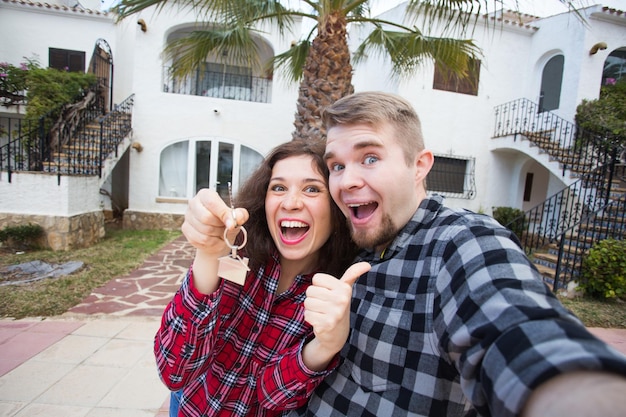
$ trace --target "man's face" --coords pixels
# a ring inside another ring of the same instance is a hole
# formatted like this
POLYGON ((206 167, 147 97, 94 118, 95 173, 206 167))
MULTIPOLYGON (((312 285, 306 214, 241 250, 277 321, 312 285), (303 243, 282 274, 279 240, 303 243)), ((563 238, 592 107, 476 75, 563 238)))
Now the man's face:
POLYGON ((388 124, 384 124, 376 129, 367 124, 337 125, 328 130, 325 156, 330 173, 329 184, 331 195, 347 218, 352 232, 352 238, 360 247, 382 249, 390 244, 398 232, 410 219, 425 195, 421 184, 426 174, 418 162, 421 153, 408 165, 401 147, 395 137, 395 130, 388 124))

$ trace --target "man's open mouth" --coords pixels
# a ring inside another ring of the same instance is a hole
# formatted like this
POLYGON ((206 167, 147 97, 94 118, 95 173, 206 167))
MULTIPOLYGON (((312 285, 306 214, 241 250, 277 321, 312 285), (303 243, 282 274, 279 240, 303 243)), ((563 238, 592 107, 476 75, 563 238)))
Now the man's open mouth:
POLYGON ((353 217, 358 219, 362 219, 367 217, 371 215, 378 207, 378 203, 374 202, 370 202, 368 203, 352 204, 348 205, 348 206, 352 212, 353 217))

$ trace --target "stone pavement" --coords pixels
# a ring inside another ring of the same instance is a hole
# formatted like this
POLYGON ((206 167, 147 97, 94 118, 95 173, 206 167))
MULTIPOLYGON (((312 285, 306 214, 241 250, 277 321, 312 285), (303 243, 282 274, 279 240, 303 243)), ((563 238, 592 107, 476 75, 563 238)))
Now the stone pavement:
POLYGON ((18 320, 0 320, 0 416, 33 417, 168 417, 169 392, 159 379, 152 349, 154 336, 159 326, 162 312, 179 285, 193 258, 194 249, 181 237, 167 245, 128 275, 116 278, 99 288, 77 305, 61 316, 18 320))
MULTIPOLYGON (((159 327, 162 311, 178 287, 193 257, 193 248, 181 237, 166 246, 129 275, 116 278, 96 290, 79 304, 57 317, 16 320, 0 319, 0 416, 16 417, 168 417, 169 392, 159 380, 152 350, 153 337, 159 327)), ((603 339, 626 355, 626 329, 589 329, 603 339)))

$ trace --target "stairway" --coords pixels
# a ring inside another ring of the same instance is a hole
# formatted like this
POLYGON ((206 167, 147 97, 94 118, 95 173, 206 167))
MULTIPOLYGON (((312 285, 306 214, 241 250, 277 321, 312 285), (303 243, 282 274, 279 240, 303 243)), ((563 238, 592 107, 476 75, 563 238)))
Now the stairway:
POLYGON ((43 171, 56 174, 75 175, 100 175, 102 165, 107 157, 117 151, 117 146, 131 129, 131 113, 115 110, 106 115, 90 121, 57 150, 51 152, 49 160, 43 163, 43 171))
POLYGON ((537 104, 522 98, 495 107, 494 139, 507 137, 515 140, 528 141, 531 147, 538 147, 538 154, 548 155, 548 161, 558 163, 564 181, 568 186, 529 210, 506 226, 514 230, 524 230, 519 235, 521 243, 549 285, 556 290, 579 277, 582 258, 594 242, 609 238, 624 239, 626 227, 626 173, 623 164, 618 164, 616 142, 584 130, 551 112, 543 111, 537 104))
POLYGON ((529 140, 532 146, 536 146, 540 149, 540 153, 547 153, 552 161, 558 162, 562 171, 569 170, 571 178, 577 178, 594 168, 594 152, 581 149, 576 149, 572 147, 565 147, 557 140, 552 139, 555 133, 553 129, 550 130, 532 131, 527 131, 521 132, 522 138, 529 140))
POLYGON ((564 234, 558 239, 535 251, 530 257, 548 285, 555 291, 554 285, 557 275, 557 268, 560 277, 558 286, 562 286, 566 282, 577 279, 580 273, 582 259, 595 242, 609 238, 623 240, 626 236, 626 164, 617 164, 613 181, 609 194, 607 206, 564 234), (570 279, 564 280, 563 275, 570 279))

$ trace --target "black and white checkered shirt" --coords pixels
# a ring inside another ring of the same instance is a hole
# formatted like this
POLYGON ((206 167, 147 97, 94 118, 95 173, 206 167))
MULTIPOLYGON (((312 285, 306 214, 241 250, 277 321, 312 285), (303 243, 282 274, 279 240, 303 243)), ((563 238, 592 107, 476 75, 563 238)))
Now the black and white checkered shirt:
POLYGON ((532 389, 556 374, 573 369, 604 369, 626 375, 626 357, 592 336, 558 301, 547 288, 511 233, 488 216, 443 208, 441 197, 435 196, 423 201, 413 217, 383 254, 366 253, 361 257, 373 265, 371 271, 360 278, 354 286, 350 338, 341 353, 344 362, 315 391, 306 410, 300 410, 303 416, 364 416, 381 417, 404 416, 490 416, 505 417, 518 415, 532 389))

